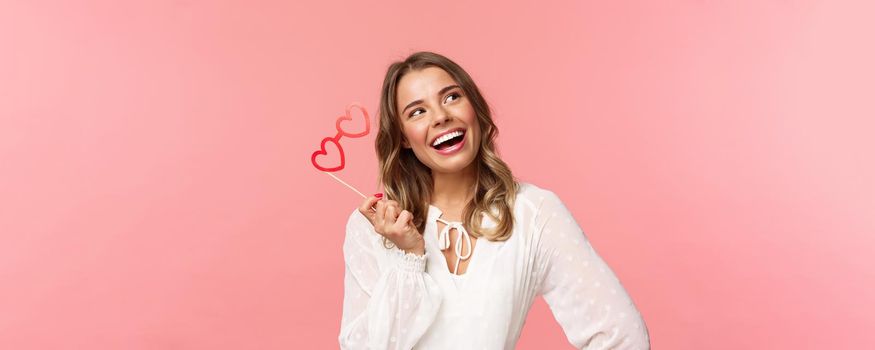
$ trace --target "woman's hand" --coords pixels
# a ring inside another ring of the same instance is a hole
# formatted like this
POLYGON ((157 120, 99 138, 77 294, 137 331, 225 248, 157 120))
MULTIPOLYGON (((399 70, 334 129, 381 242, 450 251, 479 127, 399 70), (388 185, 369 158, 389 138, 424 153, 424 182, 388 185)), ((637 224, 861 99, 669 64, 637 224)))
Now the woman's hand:
POLYGON ((413 214, 406 210, 400 210, 400 206, 396 201, 390 200, 383 200, 379 197, 375 196, 371 196, 363 201, 359 210, 371 223, 377 233, 385 237, 394 243, 396 247, 406 252, 421 255, 425 254, 424 239, 413 223, 413 214), (371 208, 375 206, 375 210, 371 208))

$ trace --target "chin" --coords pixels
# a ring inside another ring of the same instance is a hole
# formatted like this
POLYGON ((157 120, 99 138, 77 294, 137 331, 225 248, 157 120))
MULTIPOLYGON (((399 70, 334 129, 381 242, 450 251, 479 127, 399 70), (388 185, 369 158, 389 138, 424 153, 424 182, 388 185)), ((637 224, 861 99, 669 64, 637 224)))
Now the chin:
POLYGON ((460 154, 458 158, 442 161, 435 161, 431 171, 436 171, 444 173, 452 173, 464 171, 468 167, 472 166, 476 158, 474 155, 466 154, 460 154))

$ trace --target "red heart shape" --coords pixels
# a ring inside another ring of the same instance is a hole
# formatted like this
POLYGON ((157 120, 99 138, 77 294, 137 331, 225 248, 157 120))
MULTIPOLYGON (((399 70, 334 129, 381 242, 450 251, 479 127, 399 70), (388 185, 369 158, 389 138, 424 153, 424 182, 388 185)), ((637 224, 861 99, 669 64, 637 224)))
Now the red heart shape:
POLYGON ((346 114, 338 118, 336 122, 336 128, 340 135, 353 138, 363 137, 369 133, 370 125, 370 118, 366 110, 362 107, 356 104, 352 104, 346 107, 346 114), (353 109, 359 110, 362 114, 355 114, 356 118, 364 121, 364 131, 356 133, 350 132, 345 130, 342 125, 344 121, 353 121, 353 109))
POLYGON ((313 153, 311 157, 311 161, 314 166, 318 169, 322 171, 328 172, 332 172, 342 170, 345 166, 345 158, 343 150, 339 142, 335 139, 331 137, 327 137, 321 141, 320 150, 313 153), (326 143, 330 141, 337 148, 339 155, 340 164, 334 167, 322 166, 318 160, 317 162, 317 157, 321 155, 326 155, 328 154, 325 148, 326 143))

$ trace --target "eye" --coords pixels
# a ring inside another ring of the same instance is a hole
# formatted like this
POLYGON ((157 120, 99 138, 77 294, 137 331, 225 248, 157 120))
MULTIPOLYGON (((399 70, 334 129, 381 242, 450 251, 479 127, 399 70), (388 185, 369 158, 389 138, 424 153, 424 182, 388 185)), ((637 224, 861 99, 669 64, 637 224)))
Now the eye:
POLYGON ((416 108, 418 109, 413 110, 409 115, 411 118, 418 115, 417 113, 416 115, 416 112, 421 111, 425 112, 424 111, 424 110, 420 108, 416 108))
MULTIPOLYGON (((450 97, 454 97, 452 101, 449 102, 451 102, 457 100, 462 96, 461 94, 457 92, 453 92, 453 93, 448 94, 446 99, 444 100, 447 101, 450 97)), ((418 108, 410 112, 409 116, 410 118, 420 115, 416 112, 422 111, 424 114, 424 109, 420 108, 418 108)))
POLYGON ((452 96, 455 96, 454 101, 460 98, 461 96, 458 92, 454 92, 452 93, 447 96, 448 98, 452 96))

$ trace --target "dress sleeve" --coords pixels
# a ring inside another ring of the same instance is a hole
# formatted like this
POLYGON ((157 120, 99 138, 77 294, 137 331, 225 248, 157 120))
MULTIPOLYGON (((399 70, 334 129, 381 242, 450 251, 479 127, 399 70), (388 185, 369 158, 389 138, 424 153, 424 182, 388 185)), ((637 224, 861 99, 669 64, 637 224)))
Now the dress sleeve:
POLYGON ((607 264, 593 248, 586 236, 564 204, 555 193, 546 189, 534 220, 535 228, 540 237, 537 253, 541 278, 538 293, 543 296, 570 343, 577 349, 595 350, 600 349, 650 349, 649 333, 642 316, 621 283, 607 264))
POLYGON ((375 232, 369 221, 357 209, 349 216, 343 248, 345 264, 343 310, 339 339, 340 349, 411 349, 424 334, 435 319, 442 300, 442 294, 436 282, 425 271, 427 254, 422 256, 405 252, 393 246, 390 250, 383 247, 382 236, 375 232))

